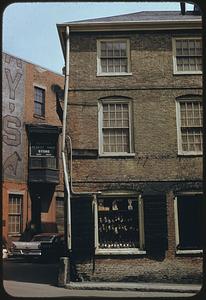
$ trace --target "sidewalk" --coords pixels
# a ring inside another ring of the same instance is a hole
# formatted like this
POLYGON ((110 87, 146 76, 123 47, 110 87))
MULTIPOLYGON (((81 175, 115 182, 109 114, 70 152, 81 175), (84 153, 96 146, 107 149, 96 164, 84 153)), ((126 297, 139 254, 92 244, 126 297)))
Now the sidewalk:
POLYGON ((154 292, 152 291, 159 292, 170 292, 191 293, 198 293, 201 289, 201 285, 195 284, 182 284, 160 283, 142 283, 120 282, 72 282, 67 284, 66 284, 65 288, 69 289, 82 290, 101 290, 122 291, 137 291, 154 292))

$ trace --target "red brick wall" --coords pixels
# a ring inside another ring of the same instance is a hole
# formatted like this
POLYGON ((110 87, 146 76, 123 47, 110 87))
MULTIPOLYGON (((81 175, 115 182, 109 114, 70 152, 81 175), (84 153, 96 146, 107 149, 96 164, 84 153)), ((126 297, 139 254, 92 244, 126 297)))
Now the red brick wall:
MULTIPOLYGON (((22 160, 24 163, 23 170, 24 168, 24 180, 16 180, 15 178, 11 180, 4 180, 3 185, 3 220, 5 220, 5 226, 3 226, 3 236, 7 239, 11 240, 20 238, 20 236, 16 236, 8 237, 8 198, 9 192, 15 191, 16 192, 23 193, 23 232, 25 229, 27 224, 31 219, 31 207, 30 190, 27 184, 28 172, 28 138, 25 127, 25 124, 29 123, 36 124, 46 124, 56 126, 62 126, 56 111, 56 96, 50 87, 54 84, 58 84, 63 90, 64 86, 64 77, 51 71, 50 71, 28 62, 22 61, 25 67, 23 76, 25 80, 24 83, 24 92, 22 92, 22 98, 21 100, 24 104, 23 132, 22 136, 23 154, 24 156, 22 160), (34 86, 45 88, 46 92, 45 96, 46 100, 45 114, 45 118, 38 118, 34 116, 34 86)), ((59 163, 60 177, 60 182, 56 187, 53 194, 51 203, 49 205, 47 212, 42 212, 41 216, 43 222, 54 223, 56 222, 56 204, 55 202, 57 193, 63 193, 64 189, 63 184, 63 179, 62 164, 60 159, 59 163)), ((61 158, 61 136, 59 139, 59 150, 58 157, 61 158)))

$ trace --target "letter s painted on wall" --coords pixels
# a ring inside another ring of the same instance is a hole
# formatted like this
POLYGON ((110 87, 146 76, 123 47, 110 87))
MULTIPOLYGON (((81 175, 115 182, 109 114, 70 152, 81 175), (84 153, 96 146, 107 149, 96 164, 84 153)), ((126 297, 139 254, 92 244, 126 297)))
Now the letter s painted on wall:
POLYGON ((7 115, 3 117, 3 142, 10 146, 17 146, 21 144, 21 133, 17 128, 21 127, 21 121, 16 117, 7 115))

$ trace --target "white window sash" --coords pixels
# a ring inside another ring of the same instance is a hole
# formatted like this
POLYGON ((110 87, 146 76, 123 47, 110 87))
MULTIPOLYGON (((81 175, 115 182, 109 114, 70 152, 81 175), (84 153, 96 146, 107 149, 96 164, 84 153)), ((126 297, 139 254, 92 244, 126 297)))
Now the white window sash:
MULTIPOLYGON (((176 117, 177 133, 177 137, 178 151, 178 155, 202 155, 202 151, 183 151, 182 146, 182 139, 181 122, 180 104, 182 102, 196 102, 194 101, 200 102, 200 100, 190 99, 186 99, 187 98, 183 99, 177 99, 176 102, 176 117)), ((188 126, 185 128, 197 128, 194 126, 188 126)))
MULTIPOLYGON (((8 221, 10 221, 10 217, 15 217, 15 222, 8 223, 8 230, 9 235, 17 235, 21 234, 22 229, 23 215, 23 197, 24 193, 21 193, 13 192, 8 194, 8 207, 10 210, 10 205, 14 206, 14 198, 19 200, 19 202, 15 200, 15 205, 20 205, 20 212, 18 212, 8 211, 8 221), (19 231, 9 231, 9 228, 12 227, 11 225, 16 228, 18 227, 19 229, 19 231), (12 204, 10 204, 10 199, 12 200, 12 204), (16 222, 17 219, 20 222, 16 222)), ((12 209, 13 211, 13 206, 12 209)))
MULTIPOLYGON (((138 203, 138 212, 137 220, 139 227, 139 239, 140 247, 138 248, 122 248, 110 249, 112 248, 103 249, 98 247, 99 242, 99 238, 98 217, 98 206, 97 199, 95 196, 94 203, 94 238, 95 250, 95 254, 106 254, 104 255, 117 254, 146 254, 146 252, 144 249, 145 240, 144 225, 144 217, 143 200, 140 194, 137 199, 138 203)), ((125 201, 129 198, 134 197, 134 195, 129 195, 128 193, 128 195, 125 199, 125 201)), ((113 198, 115 199, 115 197, 113 194, 113 198)))
POLYGON ((110 38, 106 39, 98 39, 97 42, 97 76, 115 76, 128 75, 132 75, 131 70, 131 64, 130 45, 130 40, 126 38, 110 38), (103 42, 126 42, 126 50, 127 56, 124 58, 127 58, 127 72, 102 72, 101 67, 101 43, 103 42))
MULTIPOLYGON (((177 68, 177 61, 176 56, 177 58, 176 51, 176 41, 181 40, 201 40, 201 37, 173 37, 172 40, 172 44, 173 60, 173 74, 177 75, 180 74, 202 74, 202 71, 196 71, 198 70, 190 71, 192 70, 185 71, 187 70, 183 71, 178 71, 177 68)), ((188 55, 188 57, 192 57, 190 56, 188 55)))
POLYGON ((102 156, 133 156, 136 154, 132 153, 133 148, 132 137, 132 130, 131 105, 131 101, 127 100, 128 101, 122 100, 118 100, 113 99, 109 100, 100 100, 98 104, 98 110, 99 114, 98 115, 99 137, 99 155, 102 156), (128 145, 129 151, 127 152, 104 152, 103 137, 103 104, 126 104, 128 105, 129 125, 128 129, 129 131, 128 137, 129 141, 128 145))

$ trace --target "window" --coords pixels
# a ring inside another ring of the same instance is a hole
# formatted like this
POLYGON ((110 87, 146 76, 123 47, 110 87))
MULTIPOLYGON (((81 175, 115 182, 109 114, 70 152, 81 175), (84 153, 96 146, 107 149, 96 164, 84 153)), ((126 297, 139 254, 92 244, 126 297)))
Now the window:
POLYGON ((41 88, 37 87, 34 87, 34 111, 36 115, 43 117, 45 116, 45 90, 41 88))
POLYGON ((98 229, 97 248, 97 252, 103 252, 108 250, 111 252, 116 253, 114 252, 120 253, 126 251, 136 251, 136 253, 141 250, 143 250, 144 245, 143 222, 143 214, 142 201, 141 197, 138 198, 133 196, 131 197, 116 196, 114 197, 102 197, 97 200, 97 225, 98 229))
POLYGON ((121 75, 128 74, 130 71, 130 53, 129 40, 125 39, 112 39, 110 40, 98 40, 97 45, 97 74, 100 75, 121 75))
POLYGON ((202 241, 202 204, 203 198, 202 194, 184 194, 182 195, 178 195, 175 199, 175 205, 176 227, 176 238, 177 250, 183 251, 192 250, 201 250, 203 246, 202 241))
POLYGON ((201 74, 202 72, 202 43, 201 38, 175 38, 173 41, 174 64, 174 73, 177 74, 189 74, 189 73, 193 74, 198 73, 196 74, 201 74))
POLYGON ((195 99, 181 100, 177 101, 177 114, 178 136, 178 142, 179 154, 201 154, 203 146, 202 135, 202 123, 203 113, 202 104, 201 100, 195 99))
POLYGON ((64 198, 62 197, 57 197, 56 200, 56 221, 58 232, 64 232, 64 198))
POLYGON ((130 153, 132 149, 131 142, 131 119, 130 114, 131 106, 129 101, 120 101, 117 100, 113 101, 103 101, 100 103, 99 116, 100 142, 99 140, 100 148, 100 154, 105 155, 109 154, 116 155, 126 155, 130 153))
POLYGON ((23 197, 22 195, 10 194, 9 197, 9 206, 8 225, 8 230, 9 234, 20 234, 22 231, 22 211, 23 197))

